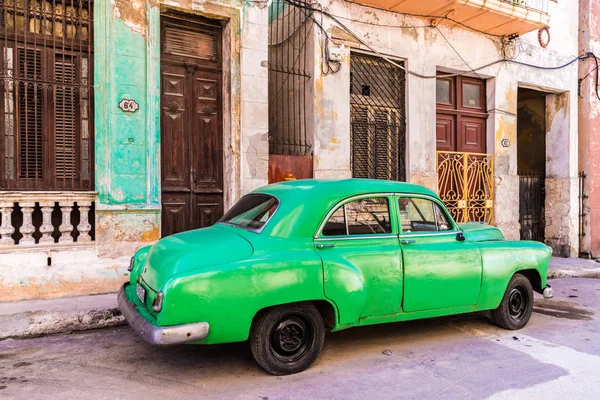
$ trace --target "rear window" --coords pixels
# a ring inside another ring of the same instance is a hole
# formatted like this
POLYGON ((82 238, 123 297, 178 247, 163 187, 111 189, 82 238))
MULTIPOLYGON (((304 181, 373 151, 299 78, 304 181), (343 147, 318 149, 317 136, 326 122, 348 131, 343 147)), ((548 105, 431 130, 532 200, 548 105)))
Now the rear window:
POLYGON ((275 197, 264 194, 250 194, 243 197, 221 218, 220 222, 232 225, 253 231, 257 231, 261 230, 277 209, 279 202, 275 197))

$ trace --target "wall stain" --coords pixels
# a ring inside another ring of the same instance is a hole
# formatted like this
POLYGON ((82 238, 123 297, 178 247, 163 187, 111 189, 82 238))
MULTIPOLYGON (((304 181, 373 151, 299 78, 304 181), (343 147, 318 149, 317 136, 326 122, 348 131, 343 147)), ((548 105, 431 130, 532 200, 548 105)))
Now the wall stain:
POLYGON ((116 19, 121 19, 133 32, 142 36, 146 36, 146 16, 145 9, 146 1, 140 0, 110 0, 113 7, 113 14, 116 19))
POLYGON ((28 279, 26 284, 22 285, 15 283, 7 283, 0 276, 0 302, 39 299, 43 298, 46 299, 108 293, 117 291, 126 279, 123 274, 127 272, 127 265, 116 265, 102 270, 115 271, 119 271, 119 273, 110 272, 110 276, 93 278, 82 276, 78 279, 72 278, 67 279, 63 278, 59 278, 44 280, 33 278, 28 279))

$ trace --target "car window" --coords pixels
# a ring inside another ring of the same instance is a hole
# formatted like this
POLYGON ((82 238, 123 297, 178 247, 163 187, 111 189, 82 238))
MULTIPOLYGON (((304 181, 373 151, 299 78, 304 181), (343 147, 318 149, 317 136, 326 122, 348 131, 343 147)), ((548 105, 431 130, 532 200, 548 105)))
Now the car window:
POLYGON ((378 197, 357 200, 347 203, 336 210, 329 219, 322 230, 323 236, 356 235, 362 235, 391 233, 391 228, 388 198, 378 197))
POLYGON ((431 232, 452 230, 452 226, 447 217, 439 205, 432 201, 427 199, 411 197, 403 197, 399 199, 399 204, 401 227, 403 233, 426 232, 431 232))
POLYGON ((226 223, 250 230, 257 230, 261 229, 275 212, 278 206, 278 200, 272 196, 264 194, 250 194, 243 197, 223 216, 219 222, 226 223))

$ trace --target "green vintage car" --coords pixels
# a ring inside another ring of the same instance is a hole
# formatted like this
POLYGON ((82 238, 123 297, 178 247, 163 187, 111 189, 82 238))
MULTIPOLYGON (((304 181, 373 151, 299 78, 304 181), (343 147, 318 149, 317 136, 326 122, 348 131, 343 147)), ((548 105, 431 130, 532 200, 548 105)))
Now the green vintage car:
POLYGON ((121 311, 133 329, 148 343, 162 345, 181 343, 208 344, 249 341, 255 360, 271 374, 289 374, 304 370, 315 361, 323 345, 325 332, 359 326, 489 310, 493 321, 505 329, 520 329, 527 323, 532 313, 534 291, 552 298, 552 291, 546 280, 552 250, 542 243, 525 241, 506 241, 499 229, 480 223, 456 224, 435 192, 420 186, 392 181, 347 179, 343 180, 300 180, 270 185, 243 196, 215 226, 172 235, 138 251, 132 259, 130 281, 120 289, 118 300, 121 311))

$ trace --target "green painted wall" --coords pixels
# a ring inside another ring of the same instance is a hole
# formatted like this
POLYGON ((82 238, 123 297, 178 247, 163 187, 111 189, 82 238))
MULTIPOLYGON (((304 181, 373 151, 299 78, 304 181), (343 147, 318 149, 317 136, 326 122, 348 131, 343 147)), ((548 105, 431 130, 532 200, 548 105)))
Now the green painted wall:
POLYGON ((159 11, 158 6, 139 1, 142 25, 139 30, 132 28, 132 22, 125 13, 126 9, 115 11, 110 1, 98 1, 94 3, 95 22, 94 47, 95 61, 95 135, 96 187, 101 205, 155 206, 159 204, 159 182, 160 178, 159 151, 159 101, 160 97, 159 80, 159 11), (124 98, 135 99, 139 104, 139 109, 134 113, 123 112, 117 105, 124 98))

